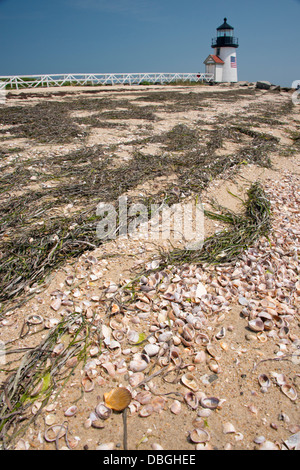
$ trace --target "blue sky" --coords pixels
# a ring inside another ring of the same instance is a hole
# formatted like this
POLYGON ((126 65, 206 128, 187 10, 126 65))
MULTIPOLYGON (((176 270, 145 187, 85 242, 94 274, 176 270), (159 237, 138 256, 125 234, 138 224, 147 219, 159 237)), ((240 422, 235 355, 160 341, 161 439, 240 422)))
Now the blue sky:
POLYGON ((239 80, 268 80, 273 83, 290 86, 293 80, 300 80, 300 0, 253 0, 246 2, 239 0, 79 0, 0 0, 0 75, 22 75, 48 73, 192 72, 202 72, 205 68, 203 61, 211 52, 211 38, 216 35, 216 28, 223 23, 223 18, 228 17, 228 23, 234 27, 240 46, 237 50, 239 80))

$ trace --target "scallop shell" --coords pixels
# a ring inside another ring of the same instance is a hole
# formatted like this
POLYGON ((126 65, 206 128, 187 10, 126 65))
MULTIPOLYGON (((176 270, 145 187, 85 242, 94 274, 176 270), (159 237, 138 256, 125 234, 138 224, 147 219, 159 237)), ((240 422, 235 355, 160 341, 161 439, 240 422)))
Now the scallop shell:
POLYGON ((105 404, 107 407, 117 411, 121 411, 125 409, 129 404, 131 401, 132 397, 130 392, 127 388, 123 387, 118 387, 116 388, 111 390, 110 392, 104 393, 104 400, 105 404))

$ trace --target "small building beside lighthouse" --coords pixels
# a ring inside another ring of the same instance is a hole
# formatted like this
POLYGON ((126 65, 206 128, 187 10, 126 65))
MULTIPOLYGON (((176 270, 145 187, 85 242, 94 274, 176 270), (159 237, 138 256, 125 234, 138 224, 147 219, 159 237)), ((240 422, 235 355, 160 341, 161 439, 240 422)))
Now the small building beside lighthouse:
POLYGON ((205 72, 214 74, 214 82, 238 82, 237 69, 237 63, 236 50, 238 47, 238 39, 234 35, 234 28, 227 23, 227 18, 224 18, 224 23, 217 28, 217 37, 213 38, 211 47, 214 49, 214 54, 210 54, 205 60, 204 63, 206 67, 205 72))

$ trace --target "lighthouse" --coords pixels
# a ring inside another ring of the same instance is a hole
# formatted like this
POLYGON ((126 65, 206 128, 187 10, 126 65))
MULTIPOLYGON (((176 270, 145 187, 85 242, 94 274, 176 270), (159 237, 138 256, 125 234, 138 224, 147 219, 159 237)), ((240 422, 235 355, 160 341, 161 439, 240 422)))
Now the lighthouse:
POLYGON ((213 38, 211 47, 214 49, 215 53, 208 56, 204 62, 206 66, 206 73, 214 73, 214 82, 238 82, 237 71, 237 63, 236 50, 238 47, 238 39, 234 35, 234 28, 227 23, 227 18, 224 18, 224 23, 217 28, 217 37, 213 38))

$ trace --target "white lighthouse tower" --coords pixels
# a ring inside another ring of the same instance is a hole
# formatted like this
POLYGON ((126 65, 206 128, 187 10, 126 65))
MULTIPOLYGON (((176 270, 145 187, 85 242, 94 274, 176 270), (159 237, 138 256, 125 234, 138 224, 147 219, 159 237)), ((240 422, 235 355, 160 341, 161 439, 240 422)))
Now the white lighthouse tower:
POLYGON ((217 37, 213 38, 211 47, 215 49, 215 54, 208 56, 204 62, 209 73, 214 72, 214 80, 217 82, 238 82, 237 71, 237 65, 236 50, 238 47, 238 39, 234 35, 234 28, 227 23, 227 18, 224 18, 224 23, 217 28, 217 37))

